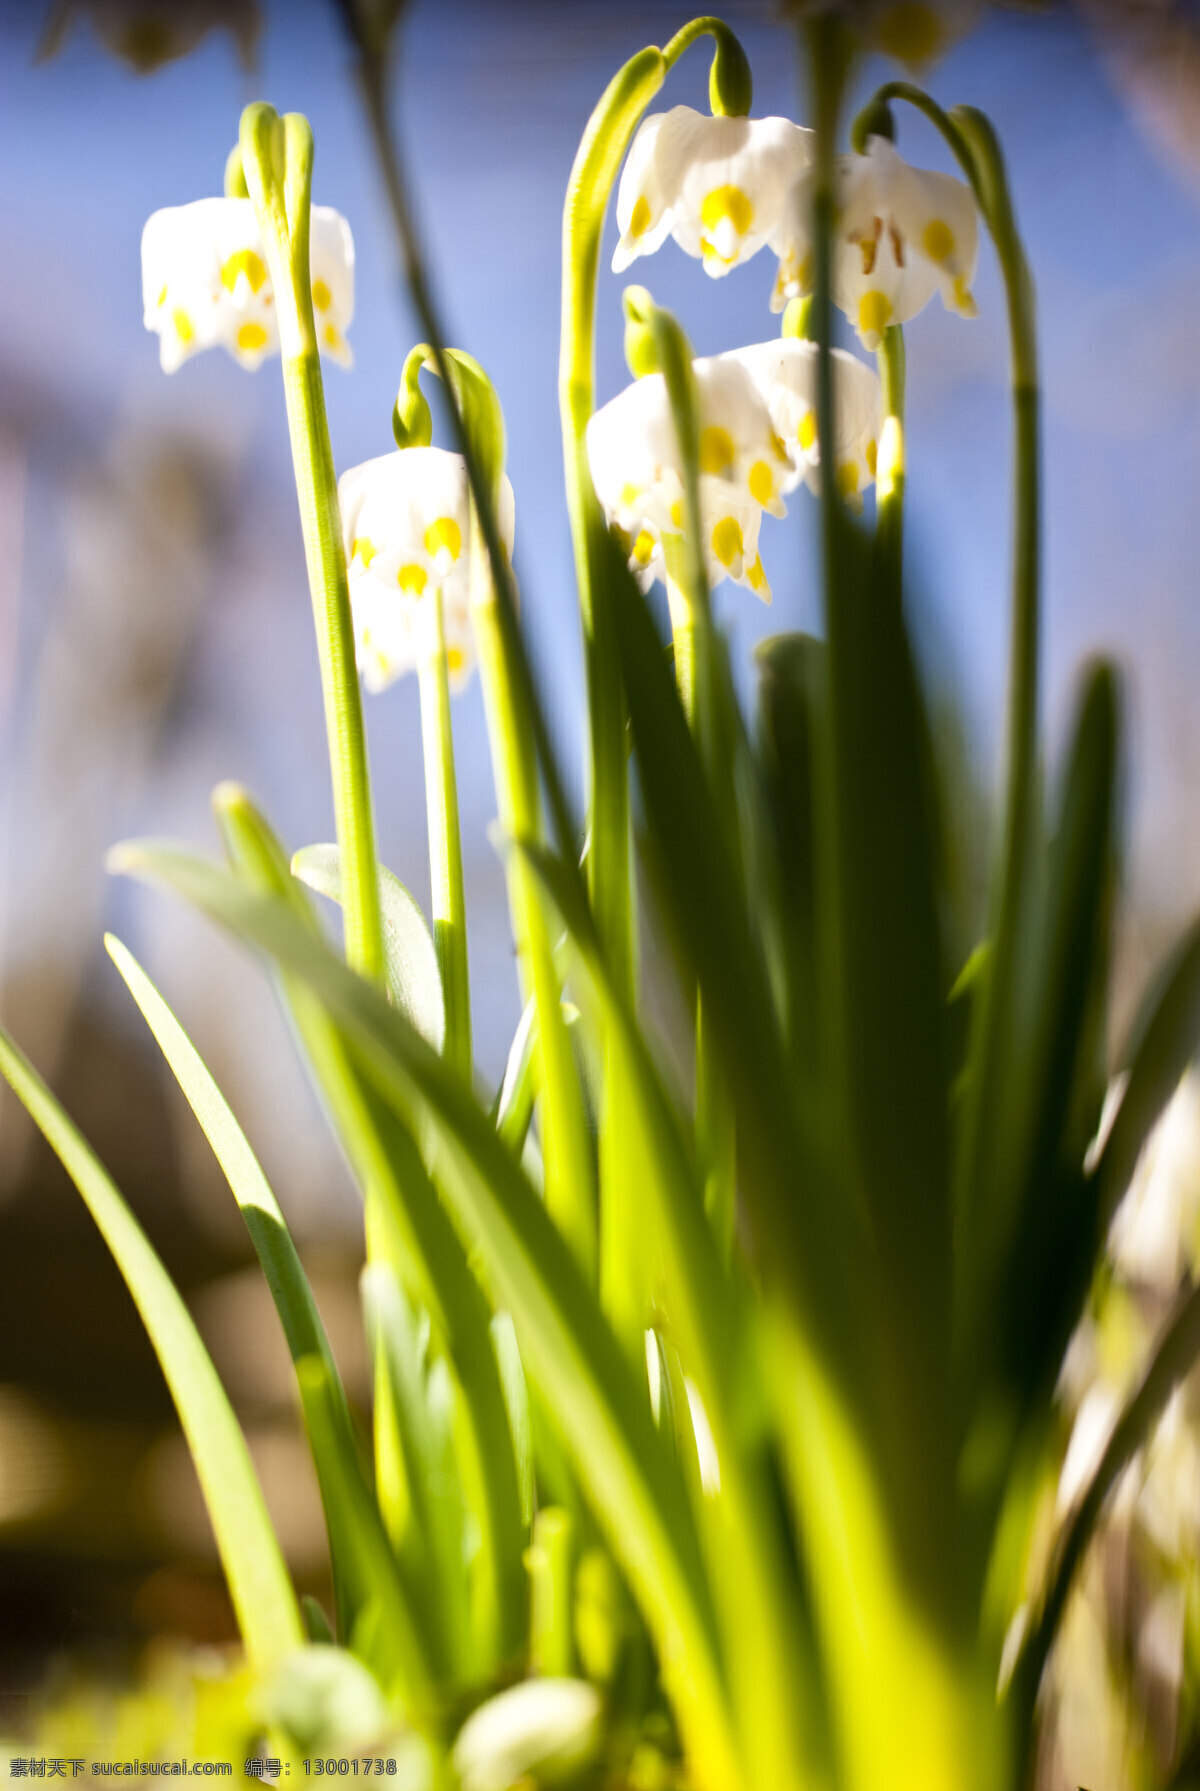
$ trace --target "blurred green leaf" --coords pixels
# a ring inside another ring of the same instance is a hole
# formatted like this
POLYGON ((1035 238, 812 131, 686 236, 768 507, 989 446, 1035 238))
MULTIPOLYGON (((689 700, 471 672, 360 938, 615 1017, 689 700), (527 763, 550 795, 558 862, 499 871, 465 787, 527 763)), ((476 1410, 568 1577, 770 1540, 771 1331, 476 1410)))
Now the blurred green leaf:
POLYGON ((438 1627, 449 1635, 449 1658, 460 1662, 468 1659, 469 1605, 463 1530, 464 1513, 459 1477, 455 1471, 445 1401, 431 1392, 426 1354, 429 1324, 421 1325, 391 1266, 378 1260, 367 1265, 362 1277, 362 1292, 369 1339, 387 1356, 387 1388, 395 1402, 397 1426, 412 1516, 399 1551, 423 1575, 429 1608, 436 1613, 438 1627))
POLYGON ((739 1176, 769 1273, 786 1285, 802 1310, 813 1340, 836 1371, 862 1389, 867 1384, 858 1309, 867 1239, 864 1214, 846 1203, 850 1193, 830 1147, 810 1091, 796 1081, 784 1047, 763 957, 748 918, 723 825, 647 608, 614 543, 607 564, 646 815, 648 854, 676 940, 700 982, 706 1017, 736 1106, 739 1176))
MULTIPOLYGON (((350 1424, 342 1383, 308 1280, 282 1213, 251 1146, 207 1068, 168 1004, 127 948, 111 934, 105 934, 105 947, 135 1000, 210 1143, 243 1216, 277 1310, 293 1362, 317 1353, 327 1364, 334 1397, 342 1407, 347 1433, 350 1424)), ((314 1457, 322 1493, 338 1590, 339 1620, 345 1624, 353 1619, 340 1569, 342 1549, 324 1478, 325 1465, 320 1455, 314 1457)))
POLYGON ((510 1048, 503 1079, 495 1107, 496 1130, 519 1158, 532 1120, 535 1092, 533 1071, 536 1046, 537 1024, 536 1000, 532 999, 525 1006, 510 1048))
POLYGON ((394 1556, 371 1489, 359 1462, 354 1438, 327 1363, 319 1356, 308 1356, 296 1365, 305 1420, 315 1453, 319 1456, 339 1539, 344 1539, 343 1564, 354 1585, 356 1617, 349 1643, 390 1692, 398 1693, 410 1721, 425 1734, 436 1726, 436 1662, 432 1656, 430 1628, 413 1588, 406 1584, 394 1556))
MULTIPOLYGON (((381 913, 389 993, 434 1048, 442 1050, 445 1031, 445 1011, 442 986, 434 942, 420 907, 394 874, 381 865, 379 871, 381 913)), ((319 844, 299 849, 291 859, 291 874, 321 895, 341 904, 341 878, 338 846, 331 844, 319 844)))
MULTIPOLYGON (((468 1484, 477 1497, 481 1552, 476 1659, 457 1663, 466 1671, 489 1670, 512 1657, 522 1640, 524 1602, 523 1544, 516 1470, 498 1366, 491 1346, 488 1307, 459 1238, 407 1127, 364 1079, 321 1004, 285 967, 283 989, 344 1147, 363 1188, 378 1195, 394 1233, 397 1260, 418 1303, 430 1313, 463 1391, 468 1421, 462 1434, 469 1458, 464 1464, 468 1484)), ((266 822, 242 791, 225 785, 218 795, 218 814, 231 856, 248 884, 279 899, 309 937, 319 939, 302 888, 290 875, 285 854, 266 822)), ((446 1632, 435 1579, 426 1583, 424 1619, 431 1633, 446 1632)))
POLYGON ((111 856, 112 869, 169 885, 238 936, 273 957, 325 1005, 382 1095, 421 1124, 426 1147, 435 1155, 440 1189, 483 1258, 500 1300, 513 1314, 527 1368, 551 1402, 601 1520, 647 1612, 669 1687, 695 1750, 717 1782, 737 1779, 724 1684, 706 1583, 687 1500, 653 1427, 647 1404, 566 1245, 485 1113, 399 1011, 350 971, 279 900, 259 893, 175 847, 146 844, 121 846, 111 856))
POLYGON ((979 1212, 964 1258, 963 1300, 969 1303, 970 1327, 982 1357, 999 1347, 1023 1399, 1053 1376, 1071 1328, 1078 1318, 1100 1243, 1094 1185, 1083 1173, 1084 1149, 1097 1121, 1102 1084, 1098 1069, 1107 981, 1108 919, 1114 871, 1115 788, 1118 720, 1116 681, 1111 667, 1100 663, 1090 675, 1079 710, 1042 889, 1036 904, 1036 932, 1023 963, 1017 1015, 1020 1029, 1007 1079, 1003 1149, 997 1179, 991 1184, 995 1208, 979 1212))
POLYGON ((196 1469, 248 1656, 256 1672, 267 1674, 305 1639, 300 1612, 240 1426, 189 1313, 161 1262, 109 1177, 43 1082, 7 1035, 0 1029, 0 1069, 81 1193, 132 1295, 172 1395, 196 1469))

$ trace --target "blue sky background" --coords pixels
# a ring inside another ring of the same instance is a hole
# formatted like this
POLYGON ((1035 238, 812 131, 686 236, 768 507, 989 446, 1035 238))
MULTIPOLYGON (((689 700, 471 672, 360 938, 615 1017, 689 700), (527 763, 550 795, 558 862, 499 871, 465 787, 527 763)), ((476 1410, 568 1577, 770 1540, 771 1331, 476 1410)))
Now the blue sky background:
MULTIPOLYGON (((30 802, 29 704, 72 558, 63 490, 115 442, 180 433, 214 445, 230 467, 235 525, 196 630, 169 725, 144 774, 113 809, 113 830, 173 832, 211 843, 206 790, 221 775, 247 782, 293 846, 331 832, 320 704, 277 364, 249 377, 218 352, 198 357, 169 380, 141 323, 139 236, 150 211, 217 191, 242 104, 258 96, 311 117, 316 139, 315 198, 346 213, 355 235, 358 274, 353 373, 327 372, 328 411, 339 469, 386 450, 396 379, 417 330, 404 295, 334 8, 317 0, 268 5, 257 73, 248 76, 219 32, 189 58, 143 80, 102 54, 82 24, 57 60, 34 67, 39 8, 0 4, 0 132, 6 275, 0 282, 0 412, 28 451, 14 652, 5 720, 10 962, 51 876, 30 802)), ((1046 704, 1056 739, 1081 656, 1102 647, 1130 669, 1134 826, 1132 882, 1148 912, 1200 903, 1200 769, 1198 552, 1200 208, 1189 172, 1164 162, 1128 109, 1076 14, 994 14, 928 78, 938 99, 982 106, 999 127, 1039 292, 1046 401, 1046 704)), ((663 42, 687 15, 676 6, 412 3, 395 107, 448 335, 488 367, 505 406, 517 507, 516 563, 531 636, 567 761, 579 766, 581 687, 556 405, 560 210, 568 169, 591 107, 620 62, 648 41, 663 42)), ((981 318, 969 324, 932 305, 909 329, 911 543, 940 660, 960 680, 983 766, 995 765, 1006 654, 1008 459, 1005 340, 998 279, 986 244, 976 287, 981 318)), ((635 276, 678 313, 699 353, 773 335, 770 252, 719 283, 670 244, 623 279, 601 272, 598 389, 603 400, 624 384, 619 292, 635 276)), ((516 1006, 500 879, 484 829, 494 809, 477 684, 456 705, 483 1062, 499 1068, 516 1006)), ((410 680, 369 704, 382 853, 418 894, 426 889, 417 692, 410 680)), ((765 522, 761 551, 776 594, 770 613, 730 586, 718 597, 744 667, 753 638, 772 629, 816 625, 811 499, 798 491, 786 523, 765 522)), ((728 7, 753 62, 756 112, 806 118, 794 45, 762 4, 728 7)), ((662 103, 705 104, 707 57, 697 48, 671 76, 662 103)), ((905 112, 899 146, 912 161, 948 166, 930 129, 905 112)), ((102 897, 107 915, 142 916, 119 891, 102 897)), ((880 62, 861 72, 862 96, 890 71, 880 62)))

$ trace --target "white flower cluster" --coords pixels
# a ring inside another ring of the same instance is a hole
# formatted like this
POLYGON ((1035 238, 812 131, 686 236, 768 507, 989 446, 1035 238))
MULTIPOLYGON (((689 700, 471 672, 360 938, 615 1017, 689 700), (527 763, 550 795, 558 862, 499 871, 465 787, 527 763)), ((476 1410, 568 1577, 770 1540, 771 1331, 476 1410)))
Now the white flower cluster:
MULTIPOLYGON (((645 119, 634 139, 621 180, 617 209, 621 235, 612 266, 620 272, 637 256, 655 251, 670 235, 712 275, 722 275, 769 245, 780 260, 772 308, 813 290, 811 133, 780 119, 708 118, 684 106, 645 119)), ((909 321, 939 289, 947 307, 969 317, 975 313, 969 288, 978 250, 976 207, 968 186, 953 176, 911 168, 885 138, 871 137, 863 154, 838 158, 833 296, 870 350, 877 347, 888 324, 909 321)))
MULTIPOLYGON (((784 515, 783 496, 802 482, 819 490, 820 449, 816 419, 817 348, 811 343, 786 337, 693 362, 700 412, 700 505, 704 556, 711 585, 729 577, 769 602, 770 588, 757 547, 763 513, 784 515)), ((663 538, 683 531, 683 465, 664 380, 652 373, 636 381, 591 418, 587 432, 589 462, 596 493, 607 518, 628 541, 631 568, 644 588, 664 573, 663 538)), ((851 356, 835 350, 836 372, 834 467, 839 489, 853 503, 874 477, 881 391, 875 372, 851 356)))
MULTIPOLYGON (((475 658, 470 616, 469 490, 463 457, 435 447, 410 447, 376 458, 344 473, 338 485, 359 668, 369 691, 377 692, 433 654, 436 648, 434 593, 441 592, 447 662, 452 686, 461 687, 469 677, 475 658)), ((515 510, 512 486, 503 479, 498 521, 507 552, 512 552, 515 510)))
MULTIPOLYGON (((812 134, 780 118, 708 117, 683 106, 644 119, 631 145, 618 192, 616 272, 672 238, 717 278, 769 246, 780 260, 771 308, 812 293, 812 134)), ((700 503, 703 551, 711 583, 728 577, 769 600, 770 592, 758 545, 762 514, 783 515, 783 496, 802 481, 817 490, 821 457, 816 414, 817 349, 810 343, 785 337, 694 362, 700 414, 700 503)), ((967 185, 947 175, 910 168, 884 138, 871 137, 863 154, 838 158, 832 295, 869 351, 880 347, 886 327, 912 318, 939 289, 947 308, 974 315, 969 286, 978 252, 975 203, 967 185)), ((682 467, 663 379, 653 374, 636 382, 592 417, 587 434, 590 468, 601 508, 628 544, 630 565, 644 587, 665 573, 664 541, 684 527, 682 467)), ((856 508, 876 473, 882 393, 875 372, 852 356, 835 350, 833 475, 844 498, 856 508)))
MULTIPOLYGON (((172 372, 194 353, 221 344, 245 367, 253 369, 279 348, 275 300, 265 252, 250 199, 215 197, 155 212, 145 224, 142 241, 144 325, 159 335, 163 371, 172 372)), ((345 336, 354 310, 354 246, 347 221, 334 210, 314 205, 311 212, 310 237, 311 286, 319 348, 346 367, 353 361, 345 336)))
MULTIPOLYGON (((969 188, 953 176, 909 167, 886 138, 870 137, 865 154, 842 156, 836 164, 836 223, 832 286, 832 298, 853 324, 865 348, 877 349, 887 326, 908 321, 940 290, 945 307, 970 318, 976 311, 969 287, 979 250, 976 206, 969 188)), ((812 175, 807 174, 793 188, 787 223, 778 235, 780 264, 771 308, 780 310, 788 299, 812 290, 813 258, 811 232, 812 175)))

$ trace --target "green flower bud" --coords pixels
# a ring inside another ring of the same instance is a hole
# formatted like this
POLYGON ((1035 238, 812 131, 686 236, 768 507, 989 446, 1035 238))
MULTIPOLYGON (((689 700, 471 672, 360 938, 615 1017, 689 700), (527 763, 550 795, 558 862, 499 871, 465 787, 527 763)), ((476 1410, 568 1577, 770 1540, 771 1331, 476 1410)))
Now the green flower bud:
POLYGON ((410 352, 405 362, 392 420, 393 434, 399 448, 428 447, 432 441, 432 417, 429 405, 420 389, 419 376, 427 352, 423 344, 410 352))

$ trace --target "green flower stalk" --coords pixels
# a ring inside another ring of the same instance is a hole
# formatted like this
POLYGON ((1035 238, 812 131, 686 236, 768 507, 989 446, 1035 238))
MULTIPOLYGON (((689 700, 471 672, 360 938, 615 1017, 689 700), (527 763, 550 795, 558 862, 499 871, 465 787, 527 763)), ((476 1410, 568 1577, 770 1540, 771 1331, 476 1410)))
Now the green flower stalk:
POLYGON ((591 789, 591 835, 588 866, 594 912, 625 987, 633 990, 636 960, 624 709, 612 622, 606 610, 603 575, 606 525, 595 496, 588 465, 586 429, 594 407, 594 325, 600 242, 611 191, 637 126, 673 64, 691 44, 706 35, 714 38, 715 52, 710 74, 710 98, 714 115, 737 116, 748 113, 753 95, 749 66, 736 38, 720 20, 705 16, 689 22, 661 50, 651 45, 630 60, 613 79, 589 120, 569 180, 563 220, 563 273, 559 386, 568 504, 575 551, 576 575, 584 627, 589 706, 591 789))
POLYGON ((243 176, 262 236, 274 288, 293 461, 318 644, 343 882, 347 961, 373 980, 383 979, 384 955, 370 782, 333 460, 325 409, 309 268, 309 224, 313 147, 310 126, 298 113, 280 119, 269 105, 251 104, 243 114, 239 136, 243 176))

